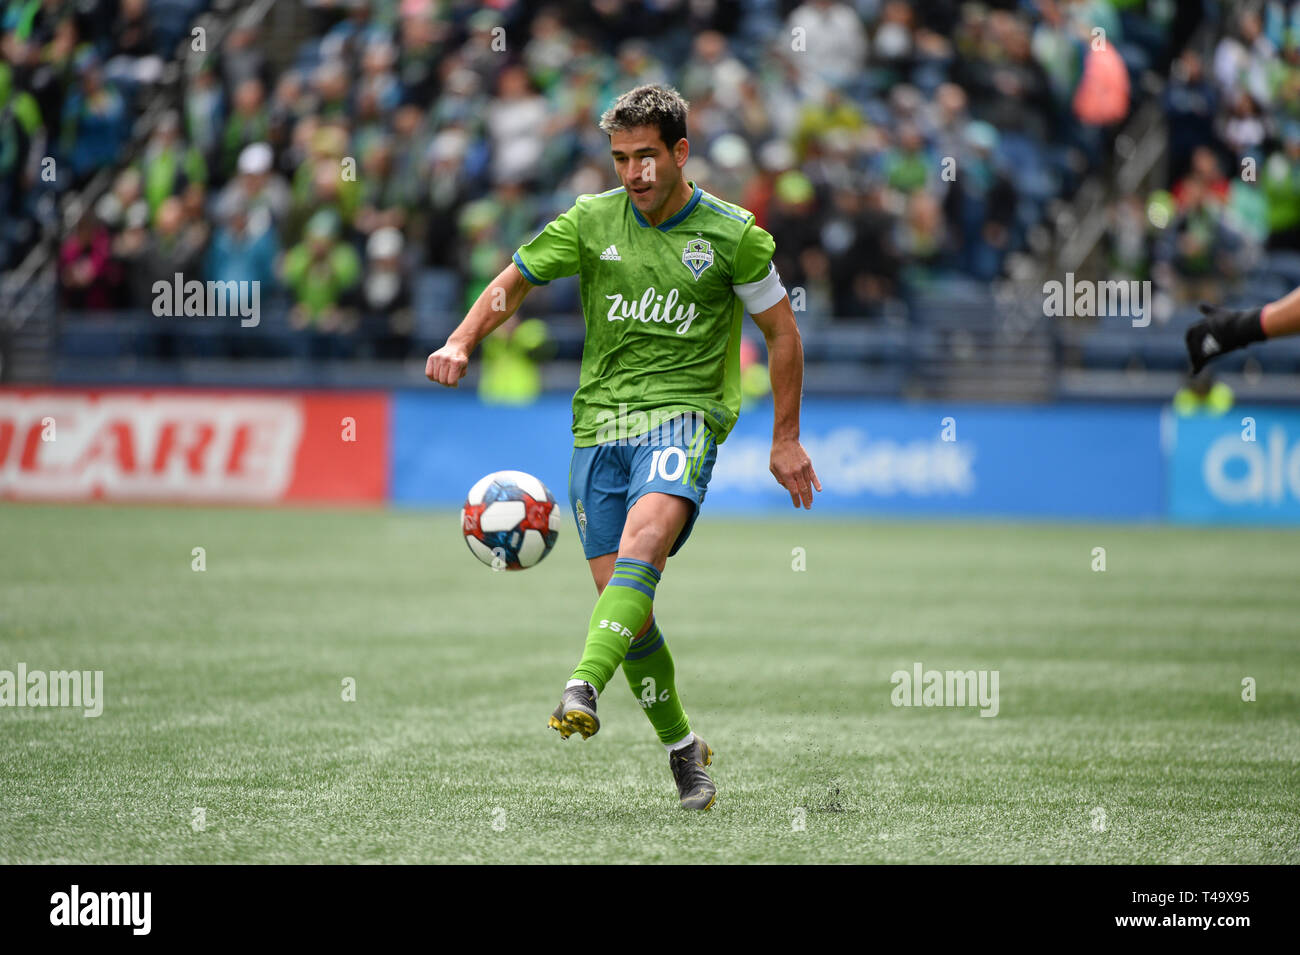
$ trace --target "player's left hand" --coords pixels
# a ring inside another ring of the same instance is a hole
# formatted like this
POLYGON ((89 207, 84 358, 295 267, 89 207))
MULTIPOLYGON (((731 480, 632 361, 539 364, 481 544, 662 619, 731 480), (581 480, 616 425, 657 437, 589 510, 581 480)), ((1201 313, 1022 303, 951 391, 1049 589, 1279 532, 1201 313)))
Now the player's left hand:
POLYGON ((810 509, 813 501, 813 489, 821 493, 822 487, 812 466, 810 458, 798 440, 773 441, 770 463, 770 470, 779 484, 791 494, 793 507, 798 508, 801 504, 806 509, 810 509))

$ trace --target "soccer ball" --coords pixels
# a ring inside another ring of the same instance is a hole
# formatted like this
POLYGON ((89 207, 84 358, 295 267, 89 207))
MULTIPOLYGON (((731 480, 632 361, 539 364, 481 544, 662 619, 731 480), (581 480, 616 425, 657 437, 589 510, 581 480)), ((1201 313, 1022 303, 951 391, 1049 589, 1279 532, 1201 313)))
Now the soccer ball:
POLYGON ((536 565, 549 553, 557 540, 560 523, 560 513, 554 498, 542 482, 532 475, 520 471, 502 470, 485 476, 470 489, 461 513, 462 530, 469 549, 481 561, 496 570, 522 570, 536 565))

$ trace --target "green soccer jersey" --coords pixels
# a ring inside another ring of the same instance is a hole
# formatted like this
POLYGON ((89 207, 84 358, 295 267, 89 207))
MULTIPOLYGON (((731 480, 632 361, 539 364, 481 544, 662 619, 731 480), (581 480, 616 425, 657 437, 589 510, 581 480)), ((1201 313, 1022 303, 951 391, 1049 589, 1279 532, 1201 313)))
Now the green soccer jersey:
POLYGON ((734 425, 740 408, 739 344, 744 308, 759 312, 781 301, 785 294, 771 262, 775 242, 748 211, 715 198, 690 181, 694 193, 684 208, 656 228, 648 224, 621 187, 598 195, 583 195, 512 258, 528 282, 537 285, 578 273, 586 331, 579 386, 572 403, 575 446, 584 447, 643 433, 679 414, 698 412, 721 443, 734 425))

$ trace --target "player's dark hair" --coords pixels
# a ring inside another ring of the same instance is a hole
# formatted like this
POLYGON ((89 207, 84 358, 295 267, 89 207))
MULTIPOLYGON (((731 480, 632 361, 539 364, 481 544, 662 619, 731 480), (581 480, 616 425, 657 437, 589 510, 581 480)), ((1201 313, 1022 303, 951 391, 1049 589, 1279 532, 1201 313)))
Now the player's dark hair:
POLYGON ((689 104, 675 88, 655 85, 643 85, 623 93, 601 117, 599 124, 600 129, 606 133, 643 126, 655 126, 663 140, 670 150, 679 140, 688 137, 686 120, 689 104))

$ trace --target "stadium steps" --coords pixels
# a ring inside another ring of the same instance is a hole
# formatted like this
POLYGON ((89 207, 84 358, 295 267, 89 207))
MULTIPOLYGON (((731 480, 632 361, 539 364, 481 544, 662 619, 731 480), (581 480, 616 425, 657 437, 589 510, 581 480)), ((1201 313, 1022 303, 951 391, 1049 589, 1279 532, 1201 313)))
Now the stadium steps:
MULTIPOLYGON (((11 343, 9 356, 9 368, 5 379, 16 382, 40 382, 49 380, 53 372, 53 360, 48 343, 48 331, 39 327, 32 327, 34 323, 28 323, 19 333, 15 334, 11 343)), ((44 325, 53 324, 47 321, 39 324, 44 325)))
POLYGON ((1026 402, 1048 400, 1055 388, 1054 348, 1046 334, 1037 334, 1021 343, 1001 341, 963 331, 955 331, 941 338, 938 349, 922 357, 916 365, 915 382, 921 394, 927 397, 950 400, 999 401, 1026 402))
POLYGON ((55 271, 52 264, 29 282, 22 285, 15 300, 5 297, 1 319, 9 324, 4 360, 6 366, 0 369, 0 380, 20 383, 49 381, 54 369, 54 347, 57 335, 55 271))
POLYGON ((1018 311, 997 300, 988 284, 955 277, 940 281, 910 302, 911 312, 918 327, 927 331, 914 361, 912 393, 925 397, 946 400, 976 400, 1022 402, 1047 400, 1054 390, 1055 346, 1049 330, 1040 319, 1026 325, 1018 311))

